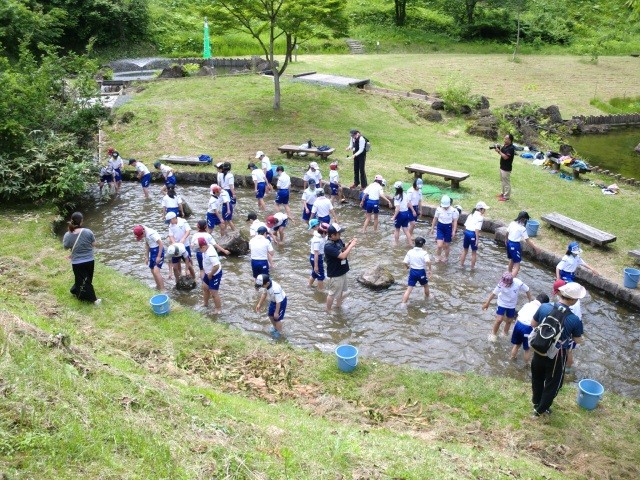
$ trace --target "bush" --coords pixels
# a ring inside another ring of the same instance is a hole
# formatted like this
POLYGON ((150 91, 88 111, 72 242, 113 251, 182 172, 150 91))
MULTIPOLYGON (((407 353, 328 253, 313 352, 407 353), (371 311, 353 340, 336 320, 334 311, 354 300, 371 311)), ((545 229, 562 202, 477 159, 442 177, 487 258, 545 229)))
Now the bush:
POLYGON ((439 96, 445 103, 445 110, 458 114, 462 112, 462 107, 466 106, 470 107, 477 104, 479 100, 477 96, 471 94, 471 87, 469 81, 461 76, 458 75, 449 77, 445 89, 437 92, 439 96))

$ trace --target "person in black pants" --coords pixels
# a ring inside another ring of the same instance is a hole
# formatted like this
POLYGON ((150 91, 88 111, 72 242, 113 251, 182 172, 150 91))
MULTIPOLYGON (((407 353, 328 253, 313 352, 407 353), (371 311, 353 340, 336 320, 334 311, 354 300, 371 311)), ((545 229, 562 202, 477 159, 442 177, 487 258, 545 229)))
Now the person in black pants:
MULTIPOLYGON (((538 417, 543 414, 551 414, 551 406, 561 387, 563 382, 568 350, 571 344, 571 340, 578 344, 582 343, 583 325, 579 317, 570 312, 565 318, 559 344, 559 348, 553 359, 534 351, 531 367, 532 379, 532 401, 534 408, 533 416, 538 417)), ((568 309, 586 295, 586 290, 579 283, 571 282, 559 288, 559 300, 556 306, 564 307, 568 309)), ((534 329, 553 310, 554 304, 546 303, 539 307, 532 320, 531 325, 534 329)))
POLYGON ((74 276, 74 283, 69 292, 82 301, 91 302, 98 306, 102 300, 97 298, 92 284, 94 271, 94 248, 96 243, 94 234, 90 229, 82 227, 83 223, 83 216, 81 212, 74 212, 68 224, 68 229, 63 238, 63 248, 71 250, 70 259, 74 276))
POLYGON ((515 148, 513 144, 513 135, 509 133, 503 138, 504 146, 495 146, 495 150, 500 156, 501 193, 498 197, 498 201, 509 201, 511 193, 511 182, 510 178, 513 166, 513 162, 515 154, 515 148))
POLYGON ((366 153, 366 140, 357 129, 350 130, 351 137, 349 145, 345 150, 354 152, 352 156, 347 156, 347 159, 352 158, 354 162, 354 184, 349 188, 355 188, 359 186, 363 189, 367 187, 367 181, 365 169, 366 153))

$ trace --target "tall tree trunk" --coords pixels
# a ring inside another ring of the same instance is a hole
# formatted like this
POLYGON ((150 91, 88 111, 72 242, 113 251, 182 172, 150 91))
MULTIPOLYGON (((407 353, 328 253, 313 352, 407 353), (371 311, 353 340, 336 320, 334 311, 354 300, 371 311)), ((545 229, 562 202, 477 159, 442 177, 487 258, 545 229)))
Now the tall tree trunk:
POLYGON ((517 27, 517 36, 512 61, 515 61, 519 45, 520 33, 520 27, 521 23, 520 22, 521 6, 521 2, 518 2, 518 6, 517 27))
POLYGON ((406 19, 406 0, 395 0, 395 18, 397 26, 404 26, 406 19))
POLYGON ((468 25, 472 25, 473 24, 474 16, 474 11, 478 0, 465 0, 465 7, 467 19, 467 23, 468 25))
POLYGON ((280 77, 279 72, 275 64, 274 53, 274 47, 275 39, 274 35, 275 25, 272 20, 270 31, 269 54, 269 58, 270 66, 274 81, 274 95, 273 110, 280 110, 281 96, 280 87, 280 83, 279 79, 280 77))

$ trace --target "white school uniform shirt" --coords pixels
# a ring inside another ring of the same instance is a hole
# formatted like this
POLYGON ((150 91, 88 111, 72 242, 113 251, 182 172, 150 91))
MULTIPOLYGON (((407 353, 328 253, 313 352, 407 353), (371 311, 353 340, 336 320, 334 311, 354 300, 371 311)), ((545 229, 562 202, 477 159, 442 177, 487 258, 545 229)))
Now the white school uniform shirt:
POLYGON ((314 231, 312 238, 310 242, 310 253, 313 254, 317 251, 319 255, 324 255, 324 246, 326 243, 327 239, 320 234, 316 231, 314 231))
POLYGON ((169 195, 165 195, 163 198, 161 203, 163 207, 168 208, 179 208, 179 205, 183 203, 182 198, 178 195, 177 195, 173 198, 172 199, 169 195))
POLYGON ((512 220, 508 227, 508 240, 514 242, 520 242, 529 238, 526 231, 526 227, 518 222, 512 220))
POLYGON ((115 170, 116 169, 120 169, 124 167, 124 163, 121 157, 117 156, 118 157, 111 157, 109 161, 109 165, 115 170))
POLYGON ((269 256, 268 254, 274 251, 270 241, 263 235, 257 235, 249 241, 250 255, 251 260, 268 260, 269 256))
POLYGON ((517 321, 527 326, 531 326, 531 322, 535 313, 536 313, 539 308, 541 304, 538 300, 534 300, 527 303, 519 310, 517 317, 517 321))
POLYGON ((176 255, 173 256, 176 257, 181 257, 185 259, 185 260, 189 258, 184 244, 179 242, 177 242, 172 244, 176 249, 176 255))
POLYGON ((222 175, 221 183, 220 181, 219 184, 223 189, 228 190, 234 187, 234 176, 231 172, 227 172, 227 173, 222 175))
POLYGON ((464 226, 465 229, 471 231, 481 230, 482 228, 484 217, 479 211, 476 211, 472 214, 467 216, 464 226))
POLYGON ((305 189, 302 194, 302 200, 309 204, 313 205, 314 204, 316 200, 315 189, 311 190, 309 189, 305 189))
POLYGON ((322 174, 321 174, 320 170, 315 170, 309 169, 304 175, 303 179, 307 182, 312 178, 315 182, 317 187, 320 187, 322 178, 322 174))
POLYGON ((155 230, 147 227, 143 227, 145 232, 145 240, 149 248, 155 248, 159 247, 159 241, 161 241, 161 237, 159 233, 155 230))
POLYGON ((408 195, 404 194, 403 194, 401 198, 399 195, 394 196, 394 207, 398 207, 399 208, 399 212, 403 212, 408 211, 408 199, 409 201, 408 195))
POLYGON ((266 228, 266 224, 263 222, 256 219, 252 223, 249 228, 250 233, 250 237, 254 237, 258 234, 257 233, 258 228, 262 227, 262 226, 266 228))
POLYGON ((529 292, 529 287, 517 278, 514 278, 511 287, 502 287, 498 285, 493 291, 494 295, 497 295, 497 302, 498 306, 506 308, 516 308, 517 305, 518 295, 520 291, 525 292, 529 292))
POLYGON ((363 194, 368 195, 369 200, 376 201, 380 199, 381 194, 383 194, 383 187, 377 182, 373 182, 366 187, 363 194))
POLYGON ((333 184, 338 184, 339 182, 339 174, 337 170, 330 170, 329 173, 329 182, 333 184))
POLYGON ((162 174, 165 178, 166 179, 174 175, 173 169, 170 167, 163 164, 160 165, 160 170, 162 174))
POLYGON ((260 169, 255 168, 257 169, 252 170, 251 175, 253 180, 255 184, 266 182, 266 177, 264 172, 260 169))
POLYGON ((135 166, 136 172, 137 172, 143 176, 150 173, 149 169, 142 163, 139 161, 137 161, 135 166))
MULTIPOLYGON (((218 172, 217 175, 217 185, 221 186, 222 189, 223 187, 222 188, 224 173, 220 172, 218 172)), ((213 185, 214 184, 210 185, 213 186, 213 185)))
POLYGON ((311 210, 312 214, 317 214, 318 217, 323 217, 328 216, 333 208, 333 206, 330 199, 325 196, 321 196, 316 199, 311 210))
POLYGON ((266 290, 268 298, 270 302, 281 303, 286 297, 286 295, 280 284, 272 280, 271 279, 269 289, 266 290))
POLYGON ((277 184, 277 189, 289 189, 291 184, 290 177, 288 174, 283 171, 278 175, 277 184))
POLYGON ((422 199, 422 193, 420 189, 416 189, 415 190, 413 186, 408 189, 407 194, 409 198, 409 200, 412 205, 412 206, 417 207, 422 199))
POLYGON ((229 203, 231 202, 231 198, 229 194, 226 190, 223 189, 220 194, 219 198, 219 202, 220 206, 224 205, 224 203, 229 203))
POLYGON ((585 264, 584 260, 578 255, 564 255, 556 267, 567 272, 573 273, 577 270, 578 266, 585 264))
POLYGON ((288 215, 285 213, 281 212, 277 212, 273 215, 276 220, 276 222, 275 226, 279 226, 283 224, 288 218, 288 215))
POLYGON ((215 197, 214 195, 210 195, 207 208, 207 213, 216 214, 214 213, 219 212, 221 207, 219 203, 219 197, 215 197))
POLYGON ((417 269, 419 270, 426 269, 427 265, 430 261, 429 254, 423 248, 419 247, 415 247, 408 251, 404 258, 403 262, 408 265, 412 269, 417 269))
POLYGON ((203 271, 207 274, 211 272, 216 265, 220 265, 220 269, 216 273, 216 275, 222 271, 221 264, 219 257, 214 247, 211 244, 207 249, 202 255, 203 259, 203 271))
MULTIPOLYGON (((184 235, 191 230, 189 225, 187 221, 183 218, 178 217, 176 225, 169 223, 169 236, 172 236, 176 242, 180 242, 184 235)), ((189 244, 190 236, 188 234, 184 241, 185 244, 189 244)))
POLYGON ((451 224, 459 218, 459 213, 457 209, 451 206, 446 208, 440 206, 436 208, 435 216, 440 224, 451 224))
MULTIPOLYGON (((194 251, 199 251, 199 238, 204 238, 207 242, 207 244, 213 247, 218 243, 215 240, 212 235, 207 232, 195 232, 191 237, 191 246, 194 251)), ((217 251, 214 249, 214 251, 217 256, 217 251)))
POLYGON ((261 166, 262 170, 266 172, 266 171, 271 170, 272 166, 269 158, 265 155, 264 155, 261 160, 261 166))

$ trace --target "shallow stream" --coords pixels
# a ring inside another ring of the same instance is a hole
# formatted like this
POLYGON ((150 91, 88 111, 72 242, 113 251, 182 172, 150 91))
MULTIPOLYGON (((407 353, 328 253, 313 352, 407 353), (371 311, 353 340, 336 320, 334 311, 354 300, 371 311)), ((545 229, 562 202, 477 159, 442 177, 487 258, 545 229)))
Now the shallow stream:
MULTIPOLYGON (((308 258, 310 236, 300 220, 300 193, 291 192, 296 223, 287 227, 285 244, 276 248, 275 267, 271 274, 283 287, 289 299, 284 326, 287 340, 295 346, 331 353, 337 344, 349 343, 359 347, 360 355, 395 364, 412 365, 426 370, 468 372, 527 380, 529 375, 521 354, 516 362, 509 360, 510 338, 500 337, 495 344, 486 340, 495 316, 495 299, 489 311, 483 312, 481 306, 507 266, 506 252, 488 236, 482 238, 476 270, 458 265, 462 242, 460 233, 454 241, 449 264, 434 264, 430 299, 424 301, 421 289, 414 289, 407 310, 400 309, 401 298, 406 286, 406 274, 402 261, 408 248, 401 234, 401 245, 393 246, 393 226, 389 212, 380 215, 381 224, 378 232, 359 233, 363 218, 361 210, 351 203, 338 209, 340 223, 348 228, 342 238, 358 237, 358 244, 350 259, 350 295, 339 314, 327 315, 324 308, 325 294, 306 287, 310 270, 308 258), (371 291, 357 283, 356 278, 362 271, 379 263, 388 266, 398 282, 387 291, 371 291)), ((609 390, 640 398, 640 315, 592 291, 582 304, 586 343, 576 350, 576 372, 568 377, 568 382, 593 377, 609 390)), ((144 244, 136 242, 131 230, 135 224, 143 223, 167 236, 167 229, 162 220, 160 186, 151 185, 152 200, 144 201, 140 185, 124 182, 119 198, 103 197, 85 209, 85 225, 93 230, 99 244, 99 261, 152 287, 154 283, 144 258, 144 244)), ((267 338, 269 324, 265 312, 257 314, 254 309, 257 299, 248 257, 222 259, 223 275, 220 292, 223 303, 223 315, 208 314, 212 321, 225 322, 267 338)), ((525 259, 519 278, 531 287, 532 294, 551 293, 554 276, 552 272, 525 259)), ((190 186, 179 189, 195 213, 188 221, 195 232, 197 219, 203 218, 208 199, 208 187, 190 186)), ((247 231, 246 214, 255 209, 256 201, 247 190, 238 190, 238 201, 234 216, 236 226, 247 231)), ((173 300, 202 310, 201 289, 178 293, 168 281, 168 291, 173 300)), ((416 233, 428 238, 427 247, 431 255, 435 249, 433 238, 428 236, 426 219, 416 227, 416 233)), ((273 193, 267 204, 269 211, 273 205, 273 193)), ((522 295, 518 308, 527 301, 522 295)), ((168 271, 165 265, 163 272, 166 278, 168 271)))

